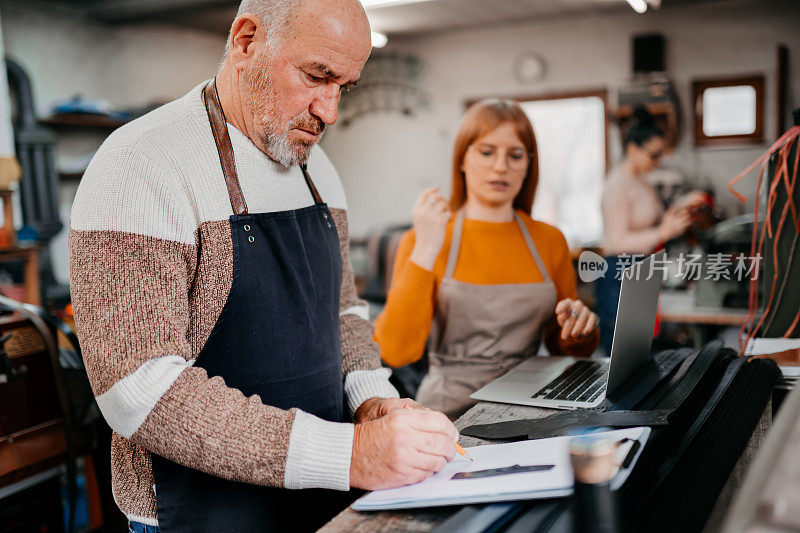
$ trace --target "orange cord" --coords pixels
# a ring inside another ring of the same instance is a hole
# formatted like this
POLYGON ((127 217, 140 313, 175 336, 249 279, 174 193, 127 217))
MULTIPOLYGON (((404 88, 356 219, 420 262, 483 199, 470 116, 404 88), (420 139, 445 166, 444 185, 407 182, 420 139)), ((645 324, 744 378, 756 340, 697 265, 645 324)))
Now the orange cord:
MULTIPOLYGON (((754 212, 754 221, 751 245, 751 259, 760 256, 762 252, 766 233, 773 242, 773 260, 774 274, 768 300, 763 314, 757 325, 753 326, 758 307, 758 277, 750 280, 749 301, 747 318, 740 329, 740 354, 743 355, 747 345, 764 323, 771 309, 780 272, 777 254, 778 241, 787 217, 790 211, 796 234, 800 229, 800 217, 793 202, 793 195, 797 180, 798 166, 800 159, 800 126, 794 126, 779 138, 771 147, 746 169, 729 182, 728 190, 740 201, 747 204, 747 198, 733 189, 734 185, 757 167, 761 165, 756 190, 754 212), (760 236, 758 231, 759 213, 759 199, 764 176, 770 157, 777 152, 778 156, 775 173, 770 182, 766 205, 766 210, 760 236), (777 188, 782 182, 787 192, 787 203, 783 208, 774 235, 772 227, 772 214, 777 198, 777 188), (796 149, 791 179, 789 175, 789 156, 793 145, 796 149)), ((800 309, 788 330, 783 336, 787 337, 793 332, 800 320, 800 309)))
MULTIPOLYGON (((793 176, 791 182, 791 186, 790 190, 794 191, 798 174, 798 163, 800 163, 800 137, 798 137, 795 153, 795 158, 793 176)), ((794 331, 800 321, 800 308, 798 312, 783 337, 788 338, 794 331)), ((795 229, 795 234, 800 233, 800 229, 798 226, 796 220, 795 229)), ((791 193, 789 197, 791 199, 791 193)))
POLYGON ((800 126, 794 126, 781 136, 768 150, 746 169, 739 174, 729 182, 728 189, 733 195, 743 203, 747 203, 747 198, 733 189, 734 185, 737 183, 768 158, 776 151, 781 148, 786 141, 797 137, 800 132, 800 126))

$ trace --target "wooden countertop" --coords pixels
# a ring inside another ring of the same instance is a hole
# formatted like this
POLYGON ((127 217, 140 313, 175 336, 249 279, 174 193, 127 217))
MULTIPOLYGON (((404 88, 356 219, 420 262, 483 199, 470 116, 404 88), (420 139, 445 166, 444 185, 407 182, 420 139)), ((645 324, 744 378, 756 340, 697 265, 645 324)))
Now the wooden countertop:
POLYGON ((660 317, 663 322, 693 324, 699 324, 729 326, 741 326, 747 318, 747 310, 744 309, 694 305, 694 293, 684 291, 664 290, 660 298, 660 317))
MULTIPOLYGON (((348 508, 335 517, 319 531, 323 533, 345 532, 362 533, 403 532, 424 532, 432 530, 463 507, 452 506, 402 511, 359 512, 348 508)), ((714 531, 718 530, 736 490, 740 485, 746 469, 759 447, 771 424, 771 402, 769 402, 742 456, 733 471, 721 493, 706 525, 706 531, 714 531)), ((487 402, 481 402, 471 409, 454 423, 459 430, 470 425, 531 418, 543 418, 556 410, 487 402)), ((491 441, 463 436, 458 441, 463 446, 471 446, 496 443, 491 441)))

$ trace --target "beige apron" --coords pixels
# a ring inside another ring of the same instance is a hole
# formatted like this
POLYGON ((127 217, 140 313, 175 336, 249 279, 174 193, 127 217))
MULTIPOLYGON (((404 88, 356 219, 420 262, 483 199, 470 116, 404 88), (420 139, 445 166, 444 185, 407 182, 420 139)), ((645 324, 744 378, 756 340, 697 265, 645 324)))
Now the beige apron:
POLYGON ((464 283, 453 279, 460 246, 464 220, 463 210, 456 215, 446 270, 440 286, 429 341, 429 371, 421 383, 416 399, 424 405, 443 412, 454 420, 477 402, 468 396, 538 351, 543 327, 554 312, 557 297, 555 288, 524 222, 515 211, 514 216, 532 256, 543 278, 543 282, 485 285, 464 283))

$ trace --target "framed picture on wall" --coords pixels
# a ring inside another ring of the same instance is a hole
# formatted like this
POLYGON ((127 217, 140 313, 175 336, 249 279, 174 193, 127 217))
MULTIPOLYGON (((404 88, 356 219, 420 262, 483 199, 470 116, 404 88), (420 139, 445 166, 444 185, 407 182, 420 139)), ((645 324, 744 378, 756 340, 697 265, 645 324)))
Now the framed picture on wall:
POLYGON ((707 146, 719 146, 735 144, 759 144, 764 142, 764 75, 756 75, 744 77, 695 80, 693 84, 693 107, 695 131, 695 144, 700 147, 707 146))

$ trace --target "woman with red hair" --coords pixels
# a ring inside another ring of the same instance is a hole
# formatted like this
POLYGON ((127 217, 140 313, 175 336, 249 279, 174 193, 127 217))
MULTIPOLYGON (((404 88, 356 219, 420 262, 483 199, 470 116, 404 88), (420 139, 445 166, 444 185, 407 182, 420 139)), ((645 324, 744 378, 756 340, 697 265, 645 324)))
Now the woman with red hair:
POLYGON ((568 246, 559 229, 530 218, 538 177, 537 147, 532 126, 520 106, 513 101, 491 99, 477 103, 468 110, 459 129, 454 147, 452 187, 449 202, 434 188, 420 194, 413 211, 414 228, 405 234, 398 248, 393 277, 385 308, 376 323, 375 338, 388 365, 398 367, 421 359, 428 339, 429 370, 418 390, 417 401, 455 418, 475 403, 469 395, 538 351, 541 340, 552 354, 589 356, 598 345, 597 318, 577 297, 576 281, 568 246))

